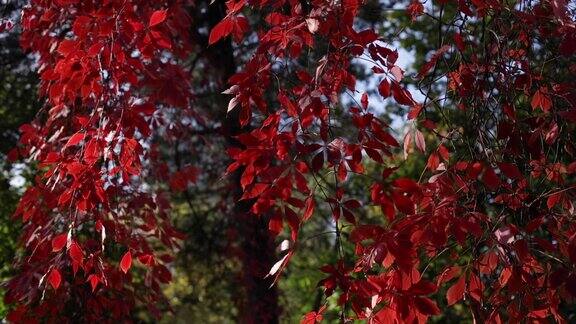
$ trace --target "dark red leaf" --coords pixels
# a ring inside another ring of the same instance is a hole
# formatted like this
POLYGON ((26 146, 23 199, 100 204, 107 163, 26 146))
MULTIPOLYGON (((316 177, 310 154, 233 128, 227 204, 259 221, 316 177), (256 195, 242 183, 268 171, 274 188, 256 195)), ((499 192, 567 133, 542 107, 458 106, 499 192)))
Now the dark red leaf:
POLYGON ((364 92, 361 97, 361 102, 362 108, 366 110, 368 107, 368 94, 365 92, 364 92))
POLYGON ((428 295, 433 293, 437 291, 437 286, 433 283, 429 281, 424 280, 420 280, 419 282, 413 285, 412 286, 409 290, 410 293, 416 295, 428 295))
POLYGON ((435 302, 428 298, 424 297, 418 297, 414 299, 414 303, 419 312, 425 315, 437 315, 441 313, 439 308, 438 307, 435 302))
POLYGON ((557 192, 550 195, 547 199, 547 206, 550 210, 551 209, 559 202, 561 197, 562 197, 562 194, 557 192))
POLYGON ((449 281, 455 277, 460 274, 460 267, 458 266, 449 266, 438 276, 437 281, 437 285, 441 285, 444 283, 449 281))
POLYGON ((49 275, 48 276, 48 281, 53 288, 57 290, 61 283, 61 276, 60 272, 56 269, 55 268, 51 270, 49 275))
POLYGON ((68 234, 67 233, 63 233, 53 238, 52 243, 52 251, 55 252, 61 251, 63 247, 66 246, 68 234))
POLYGON ((448 306, 450 306, 456 303, 464 297, 466 283, 465 282, 465 277, 463 274, 454 285, 453 285, 448 289, 446 294, 448 306))
POLYGON ((508 178, 517 180, 523 178, 522 174, 519 170, 516 165, 509 163, 499 163, 498 165, 500 169, 508 178))
POLYGON ((485 168, 484 173, 482 179, 485 184, 490 190, 494 191, 498 189, 501 184, 501 182, 499 178, 491 167, 489 167, 489 166, 485 168))
POLYGON ((391 89, 390 82, 386 79, 382 79, 382 80, 379 85, 378 89, 381 96, 385 98, 387 98, 389 97, 391 93, 391 89))
POLYGON ((94 274, 92 274, 88 276, 87 282, 89 282, 91 286, 92 290, 92 292, 94 292, 101 280, 99 275, 94 274))
POLYGON ((393 82, 391 88, 393 96, 397 103, 410 106, 415 104, 414 100, 412 98, 411 94, 405 89, 400 86, 397 82, 393 82))

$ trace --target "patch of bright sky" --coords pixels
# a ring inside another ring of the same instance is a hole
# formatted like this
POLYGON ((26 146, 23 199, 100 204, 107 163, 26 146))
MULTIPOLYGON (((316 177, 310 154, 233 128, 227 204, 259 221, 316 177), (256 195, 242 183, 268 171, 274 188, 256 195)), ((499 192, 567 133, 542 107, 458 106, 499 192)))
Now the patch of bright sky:
MULTIPOLYGON (((379 84, 385 75, 375 75, 372 71, 373 64, 361 58, 353 59, 353 62, 363 67, 365 74, 369 76, 368 78, 357 82, 356 86, 356 90, 353 101, 349 95, 345 95, 343 99, 344 103, 348 105, 357 105, 354 101, 359 102, 362 95, 365 91, 369 93, 369 108, 373 113, 380 114, 386 113, 384 107, 394 101, 390 98, 384 99, 379 94, 377 90, 379 84)), ((413 68, 415 54, 411 51, 407 51, 397 46, 387 46, 392 49, 397 49, 399 56, 396 65, 405 71, 404 77, 408 78, 416 73, 413 68)), ((400 115, 390 113, 388 117, 392 120, 391 127, 395 134, 399 136, 403 135, 407 121, 406 114, 400 115)), ((408 87, 416 103, 424 101, 424 96, 413 87, 408 87)), ((403 105, 402 110, 407 110, 410 108, 403 105)))
POLYGON ((4 171, 5 175, 4 176, 9 179, 10 179, 9 182, 10 186, 14 188, 19 190, 23 190, 24 188, 25 183, 25 179, 22 175, 25 169, 26 169, 26 165, 22 163, 15 163, 17 164, 13 164, 9 171, 4 171))

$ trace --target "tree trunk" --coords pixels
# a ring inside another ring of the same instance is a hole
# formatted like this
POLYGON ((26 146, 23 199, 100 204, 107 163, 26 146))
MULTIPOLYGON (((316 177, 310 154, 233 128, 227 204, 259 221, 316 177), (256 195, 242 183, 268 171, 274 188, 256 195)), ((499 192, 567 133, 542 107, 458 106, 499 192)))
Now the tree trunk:
MULTIPOLYGON (((240 168, 231 175, 231 189, 235 203, 232 217, 238 237, 240 250, 237 254, 242 264, 241 283, 242 291, 235 295, 240 299, 236 301, 239 308, 239 322, 248 324, 255 323, 278 323, 280 311, 278 304, 278 292, 276 286, 271 286, 272 278, 264 278, 276 260, 274 250, 274 240, 269 233, 267 220, 262 217, 257 217, 249 212, 254 201, 238 201, 242 195, 240 180, 244 169, 240 168)), ((228 80, 236 71, 232 45, 230 40, 224 40, 208 47, 209 56, 213 61, 213 65, 219 69, 219 76, 222 85, 226 85, 228 80)), ((240 126, 238 110, 227 113, 227 106, 223 105, 221 110, 220 119, 223 125, 222 130, 226 138, 227 146, 242 148, 241 144, 236 140, 235 136, 246 130, 240 126)), ((211 4, 206 15, 210 31, 226 14, 224 2, 220 0, 211 4)), ((227 96, 222 100, 226 102, 231 98, 227 96)))

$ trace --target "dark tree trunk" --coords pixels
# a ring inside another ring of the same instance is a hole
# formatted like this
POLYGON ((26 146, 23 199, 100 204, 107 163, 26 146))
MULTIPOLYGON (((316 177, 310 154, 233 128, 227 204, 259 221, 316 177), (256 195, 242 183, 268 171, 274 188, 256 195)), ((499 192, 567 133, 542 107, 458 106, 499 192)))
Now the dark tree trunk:
MULTIPOLYGON (((235 203, 231 222, 237 234, 238 246, 237 256, 242 264, 241 283, 242 291, 235 295, 240 299, 236 301, 239 308, 239 322, 248 324, 255 323, 279 323, 280 309, 278 305, 278 292, 276 286, 272 286, 272 278, 264 278, 276 260, 274 250, 274 241, 268 230, 268 223, 265 218, 255 216, 249 212, 254 201, 238 201, 242 194, 240 180, 244 169, 239 169, 231 175, 231 190, 235 203)), ((228 80, 236 71, 237 66, 234 60, 233 50, 231 40, 223 40, 207 48, 206 58, 210 60, 218 75, 224 90, 228 80)), ((219 114, 228 147, 242 147, 235 136, 248 129, 240 127, 238 109, 227 114, 227 105, 223 104, 219 114)), ((205 18, 210 30, 226 15, 224 1, 219 0, 209 6, 205 18)), ((226 103, 231 99, 228 95, 221 100, 226 103)), ((207 39, 202 42, 207 45, 207 39)))

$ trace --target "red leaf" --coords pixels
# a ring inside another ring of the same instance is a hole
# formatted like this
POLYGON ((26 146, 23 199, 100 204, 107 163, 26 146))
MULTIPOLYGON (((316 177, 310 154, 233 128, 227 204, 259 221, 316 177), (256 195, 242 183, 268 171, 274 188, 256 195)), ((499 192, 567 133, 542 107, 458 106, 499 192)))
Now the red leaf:
POLYGON ((403 105, 414 105, 415 103, 410 93, 405 89, 400 86, 397 82, 393 82, 391 88, 393 96, 397 103, 403 105))
POLYGON ((338 180, 342 182, 346 180, 348 172, 346 167, 344 163, 340 163, 337 171, 338 180))
POLYGON ((544 112, 548 112, 551 108, 552 106, 552 101, 548 94, 548 89, 545 87, 541 87, 540 89, 536 91, 531 101, 531 105, 533 109, 537 109, 539 106, 544 112))
POLYGON ((99 276, 95 274, 90 274, 87 280, 88 283, 89 281, 92 289, 92 292, 94 292, 97 286, 100 282, 100 278, 99 276))
POLYGON ((380 83, 378 88, 379 92, 382 97, 387 98, 390 96, 391 90, 390 82, 386 79, 383 79, 380 83))
POLYGON ((416 130, 415 135, 415 143, 417 148, 424 153, 426 150, 426 145, 424 137, 422 133, 418 130, 416 130))
POLYGON ((95 140, 94 138, 87 142, 87 143, 85 147, 84 154, 84 160, 87 164, 91 165, 98 161, 98 160, 103 152, 101 143, 96 139, 95 140))
POLYGON ((346 208, 351 209, 356 209, 361 207, 362 206, 361 204, 358 200, 354 199, 352 199, 345 201, 343 204, 346 208))
POLYGON ((384 161, 382 158, 381 154, 376 150, 371 148, 365 147, 364 149, 368 156, 375 161, 379 163, 384 163, 384 161))
POLYGON ((131 268, 132 262, 132 258, 130 250, 123 255, 123 256, 120 263, 120 269, 125 273, 129 272, 127 271, 131 268))
POLYGON ((450 45, 444 45, 437 51, 433 54, 429 62, 426 63, 420 70, 417 77, 421 78, 428 73, 428 71, 435 66, 438 59, 446 52, 450 49, 450 45))
POLYGON ((61 54, 65 56, 66 56, 75 50, 76 44, 77 43, 73 40, 63 40, 60 44, 57 51, 61 54))
POLYGON ((410 120, 417 118, 420 114, 423 108, 423 105, 421 104, 415 104, 410 110, 407 117, 409 121, 410 120))
POLYGON ((529 222, 528 223, 525 228, 526 232, 530 233, 533 232, 541 226, 544 222, 544 218, 545 217, 541 216, 534 219, 533 219, 529 222))
POLYGON ((481 301, 483 293, 484 287, 481 280, 480 279, 475 273, 470 274, 469 285, 469 295, 474 299, 479 302, 481 301))
POLYGON ((426 315, 436 315, 440 314, 440 310, 436 304, 435 302, 428 298, 423 297, 419 297, 414 299, 414 304, 420 313, 426 315))
POLYGON ((412 21, 415 21, 417 17, 423 14, 424 8, 423 4, 418 1, 413 1, 409 4, 407 8, 407 12, 410 16, 412 21))
POLYGON ((271 232, 275 235, 277 235, 282 231, 283 225, 282 219, 280 215, 278 214, 273 214, 270 219, 269 222, 268 228, 270 232, 271 232))
POLYGON ((322 314, 326 307, 327 306, 323 306, 318 312, 312 311, 306 314, 302 319, 300 323, 301 324, 310 324, 321 323, 323 319, 323 315, 322 314))
POLYGON ((57 290, 61 283, 61 276, 60 272, 56 269, 52 269, 48 277, 48 281, 53 288, 57 290))
POLYGON ((316 323, 316 319, 317 313, 313 311, 306 314, 305 314, 300 323, 301 324, 314 324, 316 323))
POLYGON ((493 251, 490 251, 483 256, 479 263, 479 270, 481 274, 490 274, 495 270, 498 265, 499 258, 498 257, 497 253, 493 251))
POLYGON ((434 152, 429 157, 427 163, 427 168, 428 168, 432 171, 433 171, 437 170, 440 164, 440 159, 438 154, 434 152))
POLYGON ((455 277, 460 273, 460 267, 456 265, 457 266, 451 266, 447 268, 438 276, 437 281, 437 285, 441 285, 444 283, 449 281, 455 277))
POLYGON ((144 254, 139 256, 138 255, 138 260, 143 264, 149 266, 155 265, 154 264, 154 256, 151 254, 144 254))
POLYGON ((366 110, 368 107, 368 94, 365 92, 364 92, 361 97, 361 103, 362 107, 366 110))
POLYGON ((153 13, 150 18, 149 23, 149 27, 153 27, 165 21, 167 17, 167 11, 165 10, 160 10, 153 12, 153 13))
POLYGON ((405 196, 401 193, 394 191, 392 194, 394 204, 398 210, 408 215, 413 214, 415 210, 414 205, 414 204, 409 198, 405 196))
POLYGON ((61 234, 53 238, 52 243, 52 250, 53 252, 57 252, 59 251, 66 245, 67 241, 67 233, 63 233, 65 234, 61 234))
POLYGON ((488 166, 488 167, 485 168, 482 180, 489 189, 493 191, 497 190, 501 183, 500 179, 498 177, 492 168, 488 166))
POLYGON ((73 242, 70 247, 69 252, 69 254, 72 260, 76 262, 81 263, 83 259, 83 252, 82 250, 76 242, 73 242))
POLYGON ((503 269, 502 270, 499 278, 499 282, 502 287, 506 286, 506 285, 508 281, 512 275, 512 270, 508 267, 507 267, 503 269))
POLYGON ((522 178, 522 175, 516 165, 509 163, 499 163, 498 165, 501 170, 508 178, 517 180, 518 179, 522 178))
POLYGON ((304 213, 302 219, 304 221, 306 221, 312 216, 315 206, 314 198, 310 197, 306 199, 306 204, 304 213))
POLYGON ((410 293, 416 295, 428 295, 433 293, 437 290, 437 286, 433 283, 429 281, 424 280, 420 280, 419 282, 411 286, 409 290, 410 293))
POLYGON ((84 139, 85 135, 84 133, 76 133, 70 137, 68 141, 65 145, 64 148, 75 145, 79 143, 84 139))
POLYGON ((277 98, 281 105, 285 108, 288 115, 294 117, 298 116, 298 110, 296 105, 282 92, 280 93, 279 93, 277 98))
POLYGON ((448 305, 449 306, 453 305, 464 297, 465 287, 465 277, 463 274, 455 284, 448 289, 446 294, 448 305))
POLYGON ((556 192, 548 197, 547 201, 547 205, 548 209, 552 209, 559 201, 562 195, 558 192, 556 192))
POLYGON ((448 161, 450 157, 450 154, 448 150, 445 146, 441 144, 438 148, 438 151, 443 160, 448 161))
POLYGON ((229 18, 225 18, 214 27, 211 32, 209 38, 209 45, 211 45, 215 43, 221 39, 227 36, 232 32, 233 28, 233 23, 231 19, 229 18))
POLYGON ((241 196, 241 200, 252 199, 262 195, 263 192, 270 187, 269 186, 268 184, 259 183, 255 183, 249 188, 251 189, 246 189, 242 197, 241 196))
POLYGON ((312 160, 312 170, 316 172, 320 170, 322 167, 324 163, 324 154, 325 153, 321 152, 317 154, 316 155, 312 160))
POLYGON ((290 208, 286 206, 285 209, 285 218, 290 228, 291 232, 291 236, 293 241, 297 241, 296 240, 300 226, 300 219, 299 219, 297 214, 290 208))

